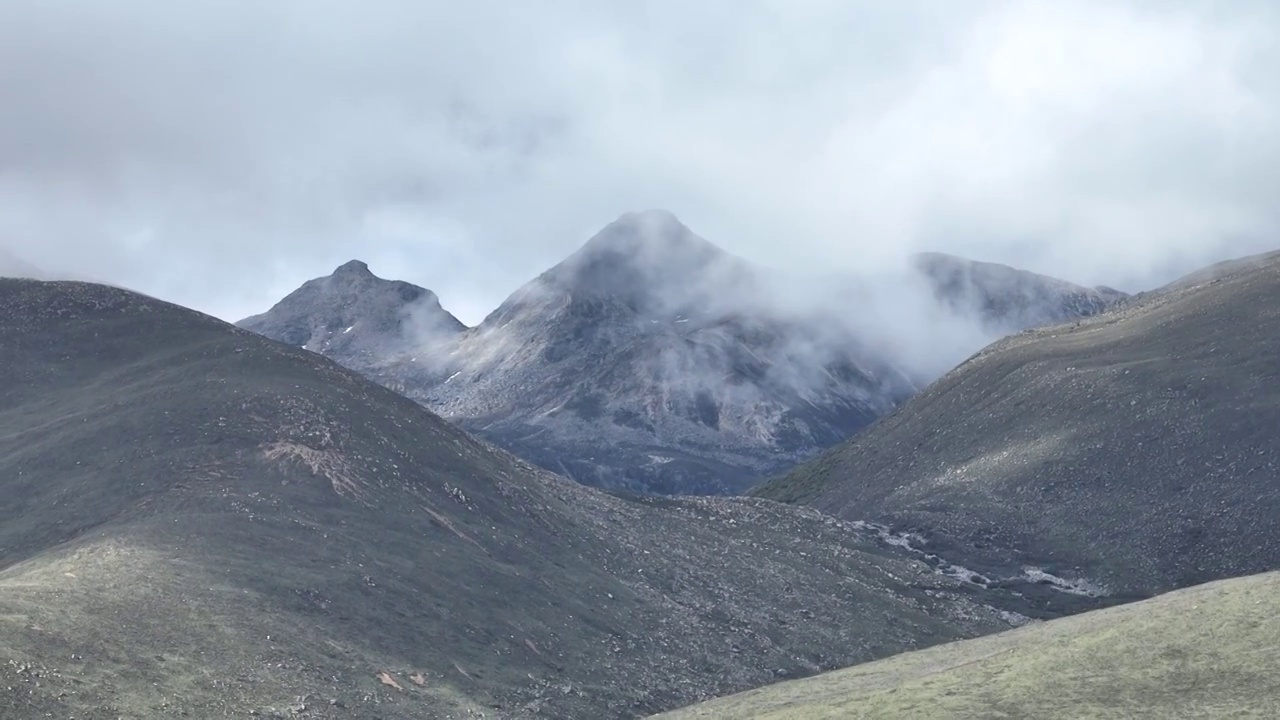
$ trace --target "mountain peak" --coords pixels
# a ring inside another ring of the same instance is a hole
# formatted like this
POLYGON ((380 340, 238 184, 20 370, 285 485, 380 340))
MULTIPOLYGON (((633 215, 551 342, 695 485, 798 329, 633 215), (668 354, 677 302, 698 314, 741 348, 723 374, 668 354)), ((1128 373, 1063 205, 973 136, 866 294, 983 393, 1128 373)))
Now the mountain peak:
POLYGON ((652 208, 646 210, 625 212, 614 222, 645 223, 658 223, 676 225, 683 225, 673 212, 662 208, 652 208))
POLYGON ((371 347, 381 350, 428 337, 447 337, 466 329, 464 325, 442 307, 436 293, 405 281, 383 279, 375 276, 363 261, 353 260, 338 267, 331 275, 310 280, 276 304, 268 312, 241 320, 237 325, 292 345, 326 350, 342 359, 348 354, 366 354, 371 347))
POLYGON ((702 290, 712 291, 714 286, 725 290, 729 284, 739 284, 752 273, 744 262, 694 233, 671 212, 663 210, 625 213, 590 238, 581 249, 545 274, 540 281, 575 294, 617 298, 637 309, 644 307, 683 305, 683 296, 702 290))
POLYGON ((366 262, 354 259, 338 267, 333 273, 333 277, 374 277, 366 262))
POLYGON ((678 260, 690 256, 710 257, 724 255, 724 251, 694 233, 671 212, 666 210, 654 209, 638 212, 625 213, 602 229, 583 246, 578 255, 595 256, 601 254, 614 254, 636 259, 655 261, 666 259, 678 260))

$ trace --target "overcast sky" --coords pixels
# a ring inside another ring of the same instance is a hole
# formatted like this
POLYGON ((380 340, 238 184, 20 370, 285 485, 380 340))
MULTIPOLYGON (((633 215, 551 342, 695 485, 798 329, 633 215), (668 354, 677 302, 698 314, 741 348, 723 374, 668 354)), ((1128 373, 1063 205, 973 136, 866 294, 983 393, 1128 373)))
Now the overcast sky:
POLYGON ((668 207, 702 236, 755 262, 793 270, 876 270, 915 250, 932 249, 1009 263, 1083 282, 1140 289, 1210 261, 1280 246, 1280 4, 1268 0, 1051 2, 783 0, 608 1, 240 0, 5 0, 0 5, 0 243, 34 264, 111 280, 233 320, 264 309, 289 290, 351 258, 365 259, 378 274, 430 286, 463 321, 476 322, 514 288, 564 257, 610 220, 628 210, 668 207))

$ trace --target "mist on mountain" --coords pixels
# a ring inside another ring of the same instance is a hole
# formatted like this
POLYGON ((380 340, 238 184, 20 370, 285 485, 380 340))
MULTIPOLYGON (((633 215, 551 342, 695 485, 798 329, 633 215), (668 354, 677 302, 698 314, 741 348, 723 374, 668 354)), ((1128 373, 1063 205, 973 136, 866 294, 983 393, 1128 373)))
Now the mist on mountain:
POLYGON ((465 328, 428 289, 375 277, 364 262, 350 261, 329 276, 310 280, 266 313, 242 320, 241 326, 327 355, 424 404, 465 427, 538 464, 588 484, 618 489, 671 493, 736 493, 767 474, 780 472, 861 430, 991 340, 1023 327, 1078 316, 1087 310, 1064 299, 1062 289, 1079 286, 1011 269, 974 278, 970 284, 1006 304, 991 307, 958 305, 936 277, 907 266, 899 274, 798 276, 749 263, 696 234, 669 211, 653 210, 624 214, 591 237, 575 253, 526 283, 475 327, 465 328))

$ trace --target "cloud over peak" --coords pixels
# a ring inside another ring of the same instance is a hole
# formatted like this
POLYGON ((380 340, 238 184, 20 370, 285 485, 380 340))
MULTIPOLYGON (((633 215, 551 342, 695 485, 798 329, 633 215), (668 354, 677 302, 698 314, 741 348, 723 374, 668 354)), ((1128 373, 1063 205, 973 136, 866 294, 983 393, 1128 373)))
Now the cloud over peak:
POLYGON ((664 206, 726 250, 757 263, 799 270, 878 271, 916 251, 937 250, 1020 266, 1082 282, 1138 289, 1208 262, 1276 245, 1280 152, 1277 131, 1280 12, 1273 3, 1200 1, 906 2, 585 3, 300 2, 116 0, 91 6, 12 0, 0 17, 0 234, 36 266, 92 273, 227 317, 239 317, 353 255, 438 292, 472 323, 521 283, 562 259, 621 211, 664 206))

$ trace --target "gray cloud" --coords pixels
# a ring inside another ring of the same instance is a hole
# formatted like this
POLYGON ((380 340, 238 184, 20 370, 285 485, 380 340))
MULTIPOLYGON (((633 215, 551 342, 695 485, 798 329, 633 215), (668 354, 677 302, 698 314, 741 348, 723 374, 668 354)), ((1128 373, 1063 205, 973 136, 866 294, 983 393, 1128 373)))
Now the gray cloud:
POLYGON ((833 0, 726 2, 380 2, 203 0, 78 3, 8 0, 0 13, 0 243, 37 266, 104 278, 233 319, 261 310, 305 280, 358 256, 380 274, 425 284, 465 321, 475 322, 518 285, 563 257, 625 210, 669 207, 698 233, 758 264, 789 270, 884 271, 910 252, 929 249, 1006 262, 1080 281, 1138 290, 1214 260, 1276 246, 1280 151, 1277 134, 1280 11, 1272 2, 840 2, 833 0))

